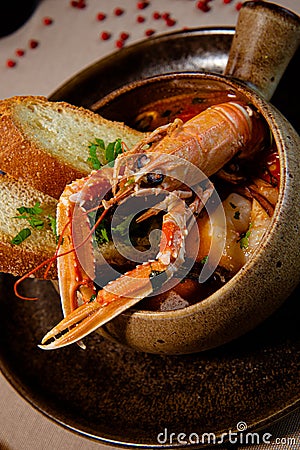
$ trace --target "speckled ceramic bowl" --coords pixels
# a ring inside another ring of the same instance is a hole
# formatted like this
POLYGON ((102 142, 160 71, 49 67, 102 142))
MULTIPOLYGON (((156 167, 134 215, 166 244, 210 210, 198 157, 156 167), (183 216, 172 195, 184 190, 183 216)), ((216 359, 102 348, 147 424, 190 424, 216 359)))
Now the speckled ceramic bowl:
POLYGON ((260 112, 267 122, 273 134, 279 152, 281 177, 278 202, 270 224, 259 247, 252 257, 236 275, 221 288, 205 299, 191 306, 173 311, 159 312, 136 310, 123 313, 102 328, 101 333, 111 339, 142 351, 169 354, 182 354, 201 351, 221 345, 245 333, 260 323, 275 311, 296 287, 300 279, 300 235, 299 231, 300 215, 299 207, 300 193, 300 138, 291 125, 269 101, 288 62, 300 43, 300 19, 286 10, 269 3, 259 2, 246 2, 242 8, 237 26, 227 67, 223 76, 204 73, 162 75, 157 77, 133 83, 110 94, 95 105, 95 109, 101 114, 111 119, 122 120, 128 123, 141 107, 161 97, 177 94, 179 91, 195 93, 206 84, 226 90, 233 89, 247 98, 260 112))

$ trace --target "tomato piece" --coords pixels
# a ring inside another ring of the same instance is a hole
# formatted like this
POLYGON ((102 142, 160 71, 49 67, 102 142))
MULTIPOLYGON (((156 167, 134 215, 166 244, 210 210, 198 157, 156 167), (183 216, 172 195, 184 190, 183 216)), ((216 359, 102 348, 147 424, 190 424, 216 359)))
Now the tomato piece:
POLYGON ((273 151, 269 153, 268 153, 266 157, 263 162, 263 169, 262 178, 266 181, 273 185, 278 185, 280 180, 280 165, 279 156, 277 151, 273 151))

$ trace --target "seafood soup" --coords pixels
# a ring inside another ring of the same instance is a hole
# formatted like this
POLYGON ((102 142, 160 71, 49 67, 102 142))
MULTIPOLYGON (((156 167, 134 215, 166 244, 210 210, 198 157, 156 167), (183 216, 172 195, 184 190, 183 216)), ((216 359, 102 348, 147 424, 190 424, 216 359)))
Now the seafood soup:
MULTIPOLYGON (((216 231, 216 225, 212 216, 204 207, 196 219, 197 225, 197 233, 192 230, 187 238, 186 249, 186 259, 197 245, 198 250, 193 264, 190 271, 181 280, 179 269, 178 284, 170 289, 160 294, 151 296, 141 301, 136 307, 140 310, 164 311, 186 307, 205 298, 217 290, 236 274, 243 265, 247 262, 263 238, 265 232, 269 225, 277 201, 280 176, 279 156, 270 132, 261 142, 260 148, 248 157, 240 158, 238 154, 233 158, 220 170, 210 178, 222 202, 226 221, 226 233, 225 244, 219 262, 211 275, 205 282, 199 283, 199 274, 207 262, 213 235, 216 231)), ((211 106, 231 102, 249 103, 243 95, 231 89, 209 89, 205 88, 197 92, 184 93, 166 98, 158 99, 142 107, 127 123, 134 128, 143 131, 152 131, 177 119, 185 123, 211 106)), ((152 218, 147 227, 145 222, 142 227, 132 226, 132 242, 141 246, 141 242, 145 243, 145 230, 151 231, 155 226, 160 226, 158 217, 152 218)), ((131 267, 130 262, 127 266, 123 260, 126 270, 131 267)), ((261 116, 258 120, 265 121, 261 116)))

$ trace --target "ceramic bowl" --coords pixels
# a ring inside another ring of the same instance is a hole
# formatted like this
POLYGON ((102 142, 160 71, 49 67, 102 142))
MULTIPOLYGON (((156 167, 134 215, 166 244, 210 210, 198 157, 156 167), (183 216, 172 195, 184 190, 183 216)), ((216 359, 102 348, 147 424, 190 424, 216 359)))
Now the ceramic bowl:
POLYGON ((270 224, 261 243, 249 261, 223 286, 207 298, 185 308, 163 312, 159 311, 129 310, 106 324, 100 331, 106 337, 141 351, 168 354, 183 354, 202 351, 221 345, 238 337, 255 327, 269 316, 280 306, 296 287, 300 279, 300 235, 299 231, 300 215, 299 207, 300 193, 300 160, 299 156, 300 138, 289 122, 283 116, 269 101, 291 56, 298 46, 300 37, 300 21, 298 17, 275 5, 262 2, 247 2, 242 9, 225 74, 221 75, 205 73, 179 73, 159 76, 135 82, 110 94, 95 105, 94 109, 102 115, 110 119, 122 120, 131 125, 139 110, 153 101, 182 93, 197 93, 204 89, 232 90, 243 96, 259 110, 269 126, 278 150, 280 162, 280 175, 279 198, 270 224), (261 37, 259 45, 255 44, 255 51, 250 52, 251 60, 247 57, 251 40, 248 31, 261 37), (270 45, 271 53, 265 54, 266 32, 269 37, 277 34, 276 45, 270 45), (283 38, 278 40, 278 24, 284 27, 283 38), (285 51, 288 33, 291 51, 288 57, 285 51), (258 15, 263 29, 257 31, 258 15), (266 59, 272 60, 273 64, 263 64, 266 59), (282 64, 283 54, 286 60, 282 64), (239 73, 242 67, 244 74, 239 73))
POLYGON ((281 180, 279 197, 272 221, 259 248, 248 263, 225 285, 209 297, 193 305, 180 310, 164 312, 137 311, 124 313, 103 327, 102 332, 109 337, 143 351, 169 353, 183 353, 199 351, 220 345, 248 331, 262 321, 281 305, 299 282, 300 266, 299 250, 300 238, 299 230, 300 214, 298 206, 300 198, 300 166, 299 153, 300 138, 288 121, 269 103, 242 83, 211 74, 171 74, 157 77, 135 83, 117 92, 114 101, 111 96, 110 101, 103 109, 104 116, 109 109, 109 117, 119 119, 117 111, 128 111, 128 123, 134 118, 138 112, 133 105, 145 107, 148 101, 167 93, 168 97, 175 94, 182 88, 185 93, 196 93, 208 84, 219 89, 234 90, 246 97, 262 114, 272 131, 280 155, 281 180), (116 115, 112 110, 116 104, 116 115))

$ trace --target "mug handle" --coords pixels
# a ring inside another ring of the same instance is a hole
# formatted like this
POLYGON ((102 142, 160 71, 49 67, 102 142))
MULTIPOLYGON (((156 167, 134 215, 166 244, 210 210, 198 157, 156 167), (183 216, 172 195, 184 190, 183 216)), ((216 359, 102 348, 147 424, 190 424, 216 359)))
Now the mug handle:
POLYGON ((263 1, 247 1, 242 6, 239 13, 236 29, 233 39, 226 68, 225 67, 224 75, 246 82, 248 86, 254 88, 265 100, 270 100, 283 74, 299 45, 300 41, 300 17, 291 11, 276 4, 263 1))

